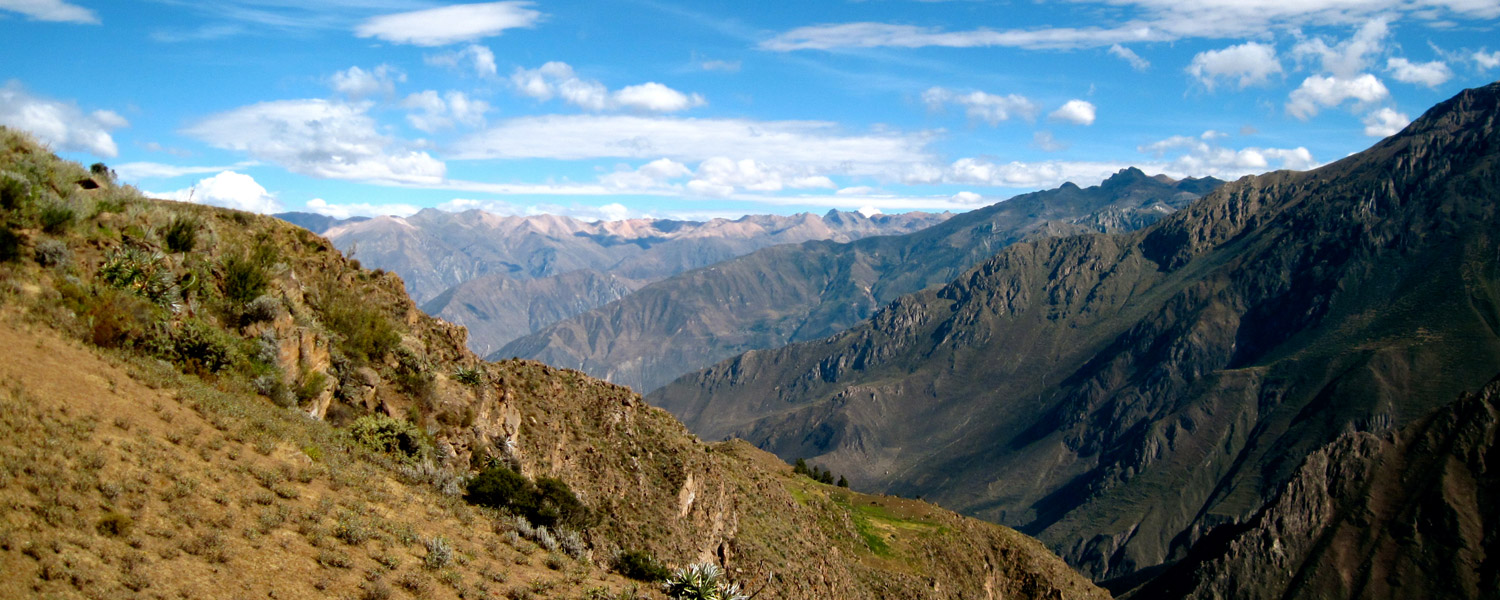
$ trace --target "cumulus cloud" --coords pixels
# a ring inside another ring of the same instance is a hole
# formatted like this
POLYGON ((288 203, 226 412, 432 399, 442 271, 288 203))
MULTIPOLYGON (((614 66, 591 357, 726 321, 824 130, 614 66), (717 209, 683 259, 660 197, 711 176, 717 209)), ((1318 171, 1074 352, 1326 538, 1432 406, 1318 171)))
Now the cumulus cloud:
POLYGON ((1372 112, 1364 117, 1363 121, 1365 135, 1375 137, 1387 137, 1397 133, 1411 123, 1408 116, 1389 107, 1385 107, 1372 112))
POLYGON ((1482 49, 1472 53, 1470 57, 1479 68, 1486 70, 1492 69, 1500 65, 1500 51, 1487 52, 1482 49))
POLYGON ((588 221, 620 221, 628 218, 649 216, 633 210, 617 202, 600 205, 561 205, 548 203, 530 204, 518 204, 504 201, 458 198, 435 206, 440 210, 452 212, 461 212, 471 210, 480 210, 498 215, 512 216, 557 215, 588 221))
POLYGON ((552 60, 535 69, 518 68, 511 76, 511 82, 520 93, 538 100, 546 101, 556 97, 570 104, 594 111, 620 108, 654 112, 675 112, 706 104, 704 98, 697 94, 688 95, 661 84, 653 82, 626 87, 611 93, 602 82, 580 78, 569 64, 552 60))
POLYGON ((414 111, 407 115, 407 121, 415 128, 429 133, 444 129, 452 128, 456 123, 474 127, 482 126, 485 121, 484 114, 492 108, 487 102, 471 98, 462 92, 450 91, 443 95, 433 90, 427 90, 422 92, 411 94, 401 103, 402 107, 414 111))
POLYGON ((369 71, 353 66, 346 70, 337 72, 329 78, 329 84, 336 91, 354 99, 378 95, 388 96, 394 94, 395 84, 406 80, 406 74, 388 64, 382 64, 369 71))
POLYGON ((279 212, 282 208, 276 198, 249 175, 227 170, 202 180, 192 187, 163 194, 159 193, 148 194, 160 198, 223 207, 265 214, 279 212))
POLYGON ((650 162, 636 169, 619 170, 601 177, 600 182, 611 189, 622 190, 648 190, 664 187, 672 180, 686 177, 692 174, 692 170, 682 163, 665 158, 661 158, 650 162))
POLYGON ((962 106, 967 116, 971 118, 985 121, 992 125, 1017 117, 1030 121, 1035 119, 1040 110, 1039 105, 1027 98, 1018 94, 998 95, 977 91, 962 93, 939 87, 932 87, 922 94, 923 102, 932 110, 938 110, 950 103, 962 106))
POLYGON ((1282 67, 1273 46, 1254 42, 1248 42, 1222 49, 1202 52, 1195 55, 1186 71, 1200 82, 1209 90, 1213 90, 1217 81, 1221 79, 1234 80, 1240 88, 1267 83, 1271 76, 1282 73, 1282 67))
POLYGON ((1096 108, 1092 103, 1082 100, 1074 99, 1069 101, 1048 115, 1050 120, 1064 122, 1085 126, 1090 125, 1094 122, 1096 115, 1096 108))
POLYGON ((786 188, 803 189, 821 188, 830 189, 837 187, 828 177, 808 174, 798 174, 795 168, 784 166, 773 166, 751 159, 734 160, 724 157, 714 157, 700 162, 691 179, 686 185, 686 189, 695 193, 709 196, 726 197, 739 189, 762 192, 775 192, 786 188))
POLYGON ((185 129, 184 133, 217 148, 244 152, 253 157, 280 165, 291 171, 315 177, 404 184, 433 184, 443 181, 445 164, 424 152, 401 148, 401 143, 378 133, 375 121, 366 114, 371 105, 367 102, 346 103, 317 99, 262 102, 213 115, 185 129))
POLYGON ((462 49, 451 52, 425 56, 423 61, 429 65, 461 69, 467 64, 478 77, 493 77, 497 75, 497 66, 494 53, 490 48, 477 44, 471 44, 462 49))
POLYGON ((1209 175, 1229 179, 1270 170, 1274 160, 1278 169, 1306 170, 1320 165, 1305 147, 1287 149, 1250 147, 1239 149, 1225 147, 1219 142, 1228 136, 1218 132, 1209 131, 1199 136, 1176 136, 1138 147, 1139 151, 1161 159, 1174 152, 1180 153, 1159 167, 1163 172, 1191 176, 1209 175))
POLYGON ((475 40, 498 35, 509 29, 531 27, 543 18, 543 14, 530 8, 533 2, 508 1, 477 4, 464 4, 372 17, 355 28, 357 37, 381 39, 387 42, 431 47, 475 40))
POLYGON ((1373 57, 1384 51, 1384 43, 1389 34, 1388 18, 1382 17, 1370 20, 1360 27, 1349 39, 1333 44, 1322 38, 1304 40, 1295 45, 1291 52, 1292 56, 1300 61, 1312 59, 1317 61, 1322 70, 1342 79, 1349 79, 1372 66, 1373 57))
POLYGON ((84 24, 99 24, 100 20, 92 10, 69 3, 62 0, 0 0, 0 10, 16 12, 25 15, 32 20, 84 24))
POLYGON ((1372 74, 1362 74, 1352 78, 1329 77, 1316 75, 1306 78, 1300 86, 1290 94, 1286 109, 1287 113, 1299 119, 1305 120, 1317 114, 1321 107, 1335 107, 1348 100, 1353 100, 1360 104, 1368 104, 1389 98, 1389 90, 1372 74))
POLYGON ((32 95, 17 81, 12 80, 0 88, 0 124, 29 132, 39 140, 59 150, 87 152, 100 157, 110 158, 118 155, 118 146, 109 131, 128 126, 128 121, 119 114, 109 110, 97 110, 86 113, 75 104, 48 99, 32 95))
POLYGON ((374 217, 379 216, 411 216, 422 209, 413 205, 400 203, 382 204, 360 203, 332 203, 320 198, 314 198, 305 203, 304 210, 315 213, 339 219, 346 219, 356 216, 374 217))
POLYGON ((1392 77, 1401 82, 1422 85, 1430 88, 1434 88, 1449 80, 1454 75, 1451 70, 1443 61, 1434 61, 1423 63, 1414 63, 1404 58, 1391 57, 1387 62, 1387 71, 1391 73, 1392 77))
POLYGON ((694 162, 727 155, 772 164, 802 165, 826 174, 835 169, 842 173, 880 173, 895 165, 928 161, 927 135, 886 132, 848 134, 836 123, 813 121, 759 121, 744 119, 695 119, 614 115, 544 115, 511 119, 458 141, 453 147, 457 159, 512 158, 545 158, 566 160, 596 158, 670 159, 682 162, 694 162))
POLYGON ((1108 53, 1124 60, 1136 71, 1145 71, 1151 66, 1149 62, 1130 49, 1116 43, 1109 46, 1108 53))

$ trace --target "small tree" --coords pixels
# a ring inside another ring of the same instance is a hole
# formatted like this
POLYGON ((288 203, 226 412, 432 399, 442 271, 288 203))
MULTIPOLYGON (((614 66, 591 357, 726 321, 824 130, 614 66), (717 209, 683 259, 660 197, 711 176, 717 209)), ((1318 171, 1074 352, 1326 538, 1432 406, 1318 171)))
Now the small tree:
POLYGON ((839 478, 837 483, 838 487, 847 488, 849 487, 849 482, 846 477, 841 475, 839 478))
POLYGON ((793 472, 800 475, 808 475, 810 472, 804 458, 798 458, 795 462, 793 472))

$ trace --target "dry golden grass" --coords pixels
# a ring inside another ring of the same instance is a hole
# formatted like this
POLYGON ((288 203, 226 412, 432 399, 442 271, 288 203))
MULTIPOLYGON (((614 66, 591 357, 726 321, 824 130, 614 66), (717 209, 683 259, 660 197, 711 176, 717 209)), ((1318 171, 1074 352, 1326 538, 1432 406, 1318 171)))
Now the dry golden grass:
POLYGON ((156 598, 420 598, 590 597, 613 597, 633 584, 594 565, 544 551, 531 542, 506 543, 507 520, 423 488, 406 485, 380 463, 341 445, 337 433, 327 426, 270 406, 257 397, 238 398, 191 379, 108 355, 6 315, 0 318, 0 346, 8 349, 0 367, 0 523, 0 587, 7 597, 156 598), (428 540, 445 539, 453 551, 446 564, 428 564, 428 540))

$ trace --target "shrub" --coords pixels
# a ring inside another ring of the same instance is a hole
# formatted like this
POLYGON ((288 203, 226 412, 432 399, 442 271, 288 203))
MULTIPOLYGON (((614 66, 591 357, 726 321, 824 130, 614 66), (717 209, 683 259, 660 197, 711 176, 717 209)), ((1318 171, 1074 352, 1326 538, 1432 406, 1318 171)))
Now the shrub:
POLYGON ((288 409, 296 404, 296 399, 279 372, 265 374, 255 378, 252 383, 257 392, 271 400, 276 405, 288 409))
POLYGON ((42 209, 39 215, 39 221, 44 231, 50 234, 56 234, 66 230, 71 225, 75 218, 75 212, 72 208, 52 202, 42 209))
POLYGON ((400 338, 390 320, 351 291, 330 285, 321 290, 319 306, 322 312, 322 322, 339 336, 338 348, 347 356, 360 363, 366 363, 383 358, 398 347, 400 338))
POLYGON ((723 570, 716 565, 709 563, 698 563, 674 572, 663 585, 664 592, 674 600, 748 600, 747 596, 741 593, 737 584, 730 583, 725 580, 723 570))
POLYGON ((177 280, 161 253, 133 246, 114 247, 106 253, 104 265, 99 269, 99 277, 106 283, 114 287, 131 291, 161 306, 176 309, 180 303, 181 295, 177 280))
POLYGON ((197 234, 200 224, 197 219, 187 216, 177 215, 162 229, 161 234, 169 251, 175 253, 183 253, 193 251, 196 245, 197 234))
POLYGON ((90 166, 90 174, 96 178, 102 179, 106 182, 112 183, 116 177, 116 172, 108 167, 104 162, 96 162, 90 166))
POLYGON ((92 301, 84 315, 88 338, 95 345, 108 348, 120 348, 144 343, 154 337, 155 331, 161 324, 164 318, 160 310, 135 295, 106 288, 92 301))
POLYGON ((327 386, 328 378, 324 373, 317 371, 309 371, 303 375, 302 379, 295 391, 296 398, 300 404, 306 404, 318 398, 323 392, 327 386))
POLYGON ((16 259, 20 257, 20 253, 21 239, 5 224, 0 224, 0 262, 8 262, 16 259))
POLYGON ((37 263, 44 267, 51 267, 66 266, 71 260, 71 253, 66 244, 58 240, 48 239, 38 243, 34 251, 34 256, 37 263))
POLYGON ((241 316, 241 325, 247 325, 274 320, 280 309, 281 305, 280 301, 269 295, 261 295, 253 300, 244 307, 241 316))
POLYGON ((358 417, 351 426, 349 431, 355 442, 374 451, 397 455, 408 460, 414 460, 425 454, 426 446, 424 438, 416 426, 409 422, 395 419, 385 415, 375 414, 358 417))
POLYGON ((156 350, 158 355, 180 366, 189 372, 204 373, 215 373, 234 365, 241 355, 237 347, 239 341, 220 329, 195 318, 191 318, 182 322, 171 335, 169 340, 156 350))
POLYGON ((522 517, 539 526, 556 528, 561 525, 579 529, 592 525, 592 515, 565 483, 558 479, 549 477, 541 477, 534 483, 506 466, 496 464, 488 467, 469 481, 464 498, 471 503, 507 511, 522 517))
POLYGON ((448 541, 443 537, 439 536, 428 540, 425 543, 427 553, 424 557, 423 562, 425 567, 432 570, 440 569, 448 565, 452 559, 452 548, 448 541))
POLYGON ((480 384, 482 380, 482 372, 475 368, 460 367, 455 370, 453 377, 454 380, 467 385, 476 386, 480 384))
POLYGON ((638 550, 630 550, 621 553, 615 560, 615 570, 623 576, 640 581, 651 582, 666 581, 671 575, 671 571, 661 564, 649 552, 638 550))
POLYGON ((243 307, 264 293, 269 283, 270 278, 264 267, 251 259, 239 254, 231 254, 224 261, 224 297, 237 309, 243 307))
POLYGON ((102 535, 113 537, 123 537, 128 535, 133 526, 133 519, 128 515, 117 512, 109 512, 100 518, 96 524, 97 531, 102 535))
POLYGON ((0 208, 7 210, 15 210, 21 207, 31 196, 31 184, 24 179, 8 174, 0 174, 0 208))

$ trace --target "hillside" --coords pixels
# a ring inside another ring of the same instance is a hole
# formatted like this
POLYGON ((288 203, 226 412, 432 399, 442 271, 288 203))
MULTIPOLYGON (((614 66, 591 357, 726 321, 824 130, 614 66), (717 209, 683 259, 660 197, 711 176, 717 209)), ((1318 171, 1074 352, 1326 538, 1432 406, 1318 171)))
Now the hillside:
POLYGON ((420 313, 395 274, 360 269, 324 239, 277 219, 203 206, 151 200, 55 157, 21 134, 0 129, 0 385, 0 503, 0 582, 17 595, 31 597, 661 598, 658 586, 613 574, 627 552, 675 567, 703 561, 719 564, 743 588, 777 598, 1106 597, 1037 542, 1012 530, 901 498, 867 495, 813 482, 770 455, 741 443, 705 444, 625 388, 529 361, 483 362, 464 347, 464 330, 420 313))
POLYGON ((410 295, 433 316, 470 327, 470 348, 487 355, 514 339, 561 319, 600 306, 648 283, 685 271, 730 259, 767 246, 816 240, 848 241, 873 236, 907 233, 941 222, 951 215, 916 212, 866 217, 860 213, 831 211, 824 215, 751 215, 736 219, 715 219, 704 222, 655 219, 589 222, 557 215, 503 216, 476 210, 454 213, 429 208, 411 216, 332 222, 305 215, 284 215, 300 225, 330 227, 320 232, 367 267, 392 271, 403 277, 410 295), (481 302, 452 301, 456 298, 484 298, 481 302), (550 308, 542 311, 528 310, 542 305, 550 308))
MULTIPOLYGON (((914 495, 1033 534, 1091 577, 1124 591, 1183 559, 1239 535, 1318 450, 1351 430, 1378 433, 1398 430, 1500 374, 1500 241, 1497 225, 1500 89, 1499 84, 1464 92, 1370 149, 1314 171, 1272 173, 1229 183, 1138 234, 1054 238, 1013 245, 945 286, 900 298, 858 327, 830 338, 736 357, 665 387, 651 396, 707 439, 738 436, 784 457, 803 457, 847 474, 857 487, 914 495)), ((1265 547, 1244 556, 1245 561, 1272 560, 1265 547)))
POLYGON ((1052 190, 1027 194, 961 215, 922 231, 898 236, 872 237, 848 243, 816 242, 770 248, 651 284, 622 299, 520 338, 492 354, 491 358, 522 357, 573 368, 643 391, 653 390, 682 375, 743 352, 820 338, 851 327, 891 300, 926 287, 944 283, 1008 245, 1021 240, 1082 233, 1130 231, 1144 227, 1192 201, 1221 183, 1212 179, 1174 181, 1127 168, 1096 187, 1080 188, 1071 184, 1052 190))

